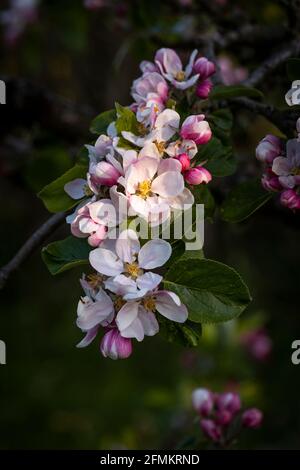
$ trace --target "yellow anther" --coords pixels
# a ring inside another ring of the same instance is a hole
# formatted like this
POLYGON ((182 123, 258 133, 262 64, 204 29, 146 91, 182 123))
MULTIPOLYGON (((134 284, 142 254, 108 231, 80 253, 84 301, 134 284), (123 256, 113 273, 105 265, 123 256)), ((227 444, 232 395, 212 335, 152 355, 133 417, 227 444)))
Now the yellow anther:
POLYGON ((136 193, 140 196, 145 199, 151 194, 151 181, 149 180, 145 180, 139 183, 138 182, 138 187, 136 193))

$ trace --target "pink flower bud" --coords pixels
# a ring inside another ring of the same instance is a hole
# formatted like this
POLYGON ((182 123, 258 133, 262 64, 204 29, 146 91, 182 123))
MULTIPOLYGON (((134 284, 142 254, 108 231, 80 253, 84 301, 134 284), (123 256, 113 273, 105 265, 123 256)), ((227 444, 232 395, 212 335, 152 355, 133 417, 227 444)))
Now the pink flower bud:
POLYGON ((253 408, 246 410, 242 415, 242 423, 244 427, 251 428, 256 428, 260 426, 263 418, 263 414, 262 413, 259 409, 255 408, 253 408))
POLYGON ((117 328, 112 328, 107 331, 103 337, 101 343, 100 348, 101 352, 104 357, 109 357, 114 360, 119 359, 124 359, 129 357, 132 353, 132 344, 131 339, 125 338, 122 337, 117 328))
POLYGON ((223 393, 217 396, 216 403, 218 410, 221 411, 225 410, 233 414, 237 413, 241 408, 241 403, 240 398, 238 394, 233 392, 226 392, 228 393, 223 393))
POLYGON ((281 155, 283 150, 282 145, 281 139, 271 134, 267 134, 265 138, 261 140, 256 149, 256 158, 260 161, 264 163, 272 163, 275 158, 281 155))
POLYGON ((200 425, 203 432, 208 438, 215 442, 219 442, 221 438, 222 435, 221 430, 216 424, 213 420, 208 419, 204 419, 203 421, 202 419, 200 425))
POLYGON ((211 76, 211 75, 215 73, 216 67, 214 63, 210 61, 205 57, 201 57, 196 60, 196 61, 194 65, 194 72, 200 75, 200 80, 204 80, 211 76))
POLYGON ((205 121, 205 115, 201 114, 202 115, 192 115, 186 118, 182 125, 181 129, 180 134, 183 139, 193 140, 197 145, 205 144, 211 139, 212 133, 209 125, 207 121, 205 121))
POLYGON ((290 190, 286 190, 281 193, 280 201, 282 205, 288 208, 293 210, 298 209, 300 209, 300 197, 294 189, 288 189, 290 190))
POLYGON ((229 424, 232 420, 233 416, 229 411, 225 410, 221 410, 216 412, 215 420, 217 424, 218 424, 221 426, 225 426, 229 424))
POLYGON ((203 388, 199 388, 199 389, 194 390, 192 394, 192 403, 194 408, 201 416, 206 417, 210 414, 213 408, 213 394, 208 390, 203 388))
POLYGON ((279 181, 279 177, 272 172, 264 174, 261 180, 262 186, 268 191, 281 191, 282 189, 282 187, 279 181))
POLYGON ((204 168, 205 167, 198 166, 197 167, 191 168, 186 171, 185 171, 184 175, 185 181, 189 184, 194 185, 198 185, 203 183, 205 184, 209 183, 212 179, 212 176, 209 171, 204 168))
POLYGON ((206 79, 201 82, 198 83, 196 90, 196 94, 199 98, 206 99, 207 99, 213 87, 213 84, 210 79, 206 79))
POLYGON ((183 153, 179 155, 174 158, 178 160, 181 164, 182 168, 182 172, 184 172, 190 168, 190 160, 189 156, 185 153, 183 153))
POLYGON ((95 167, 95 175, 99 183, 110 187, 116 184, 120 176, 121 176, 119 172, 112 164, 105 161, 100 161, 95 167))

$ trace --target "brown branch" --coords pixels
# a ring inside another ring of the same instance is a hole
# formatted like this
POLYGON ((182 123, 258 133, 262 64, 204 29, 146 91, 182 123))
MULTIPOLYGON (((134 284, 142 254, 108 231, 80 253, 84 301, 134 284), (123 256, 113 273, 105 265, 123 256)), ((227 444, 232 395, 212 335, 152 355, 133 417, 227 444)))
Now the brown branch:
POLYGON ((66 213, 62 212, 53 215, 32 234, 27 240, 24 244, 14 256, 7 264, 0 269, 0 289, 2 289, 11 274, 18 269, 23 262, 31 255, 33 251, 45 241, 62 223, 65 219, 66 213))
POLYGON ((299 116, 299 112, 288 109, 286 110, 281 110, 271 105, 263 103, 246 98, 235 98, 229 101, 239 106, 245 108, 250 111, 263 116, 274 124, 284 133, 288 136, 292 134, 295 128, 296 122, 299 116))
POLYGON ((247 86, 254 86, 263 81, 267 74, 279 66, 288 59, 293 56, 298 56, 300 53, 300 40, 296 39, 286 46, 272 55, 260 66, 251 74, 249 78, 242 83, 247 86))

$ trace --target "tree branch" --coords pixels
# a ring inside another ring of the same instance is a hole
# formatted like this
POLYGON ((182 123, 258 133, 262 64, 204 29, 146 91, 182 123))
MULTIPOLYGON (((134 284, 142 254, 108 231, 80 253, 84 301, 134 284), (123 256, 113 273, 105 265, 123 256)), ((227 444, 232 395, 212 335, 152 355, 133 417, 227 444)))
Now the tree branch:
POLYGON ((31 235, 20 249, 10 261, 4 266, 0 270, 0 289, 2 289, 11 274, 18 269, 23 262, 30 256, 35 249, 43 243, 43 241, 59 227, 65 219, 66 213, 62 212, 53 215, 43 224, 31 235))
POLYGON ((263 81, 265 77, 269 72, 273 70, 279 66, 288 59, 293 56, 298 56, 300 53, 300 43, 299 39, 296 39, 286 46, 285 46, 279 51, 270 56, 267 60, 252 73, 249 78, 242 83, 247 86, 254 86, 263 81))

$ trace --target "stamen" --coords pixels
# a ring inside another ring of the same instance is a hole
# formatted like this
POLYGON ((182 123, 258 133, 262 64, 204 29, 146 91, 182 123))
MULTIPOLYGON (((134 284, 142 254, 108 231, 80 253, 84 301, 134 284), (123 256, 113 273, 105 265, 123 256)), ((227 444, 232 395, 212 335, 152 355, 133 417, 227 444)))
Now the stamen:
POLYGON ((151 194, 151 181, 149 180, 144 180, 138 184, 138 187, 136 193, 140 196, 145 199, 151 194))
POLYGON ((132 278, 136 278, 140 275, 142 274, 142 270, 141 270, 136 262, 132 262, 134 263, 125 263, 125 270, 132 278))
POLYGON ((185 78, 185 72, 183 71, 178 71, 175 76, 175 79, 180 82, 182 82, 185 78))
POLYGON ((93 289, 97 289, 97 288, 101 287, 101 286, 103 282, 103 276, 99 274, 89 274, 87 277, 87 281, 89 284, 93 289))
POLYGON ((143 305, 146 310, 150 312, 154 312, 156 309, 155 298, 153 297, 148 297, 143 300, 143 305))

